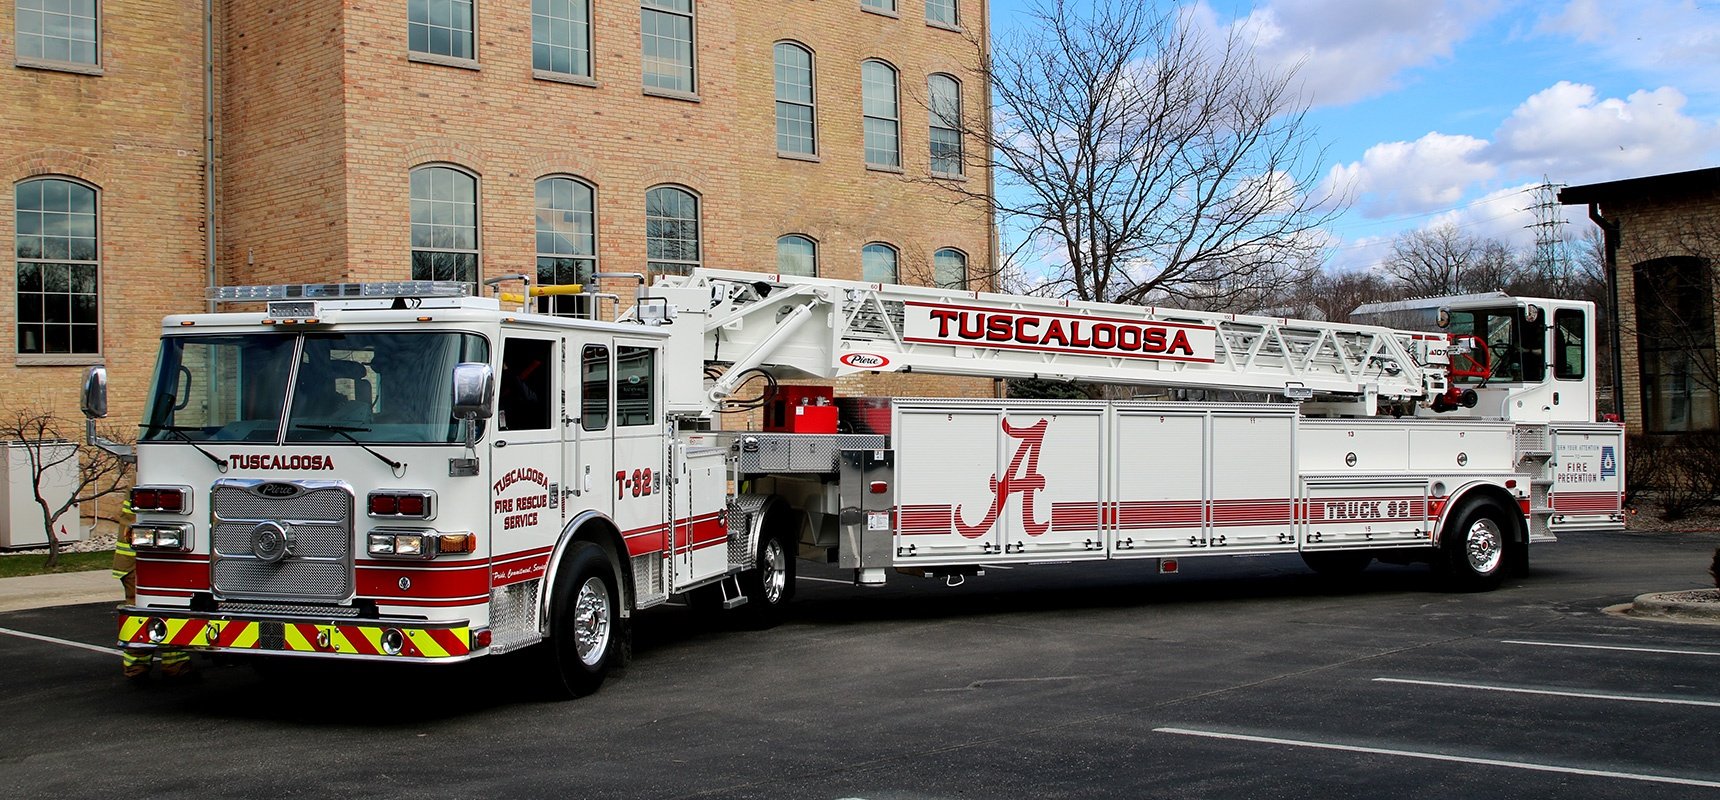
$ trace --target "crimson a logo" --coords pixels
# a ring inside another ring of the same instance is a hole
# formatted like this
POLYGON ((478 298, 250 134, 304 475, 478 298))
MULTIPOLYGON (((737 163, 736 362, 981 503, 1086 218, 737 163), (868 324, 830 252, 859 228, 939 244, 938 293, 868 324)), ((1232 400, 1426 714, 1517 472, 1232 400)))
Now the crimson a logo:
POLYGON ((1035 492, 1046 488, 1045 477, 1038 472, 1038 462, 1049 420, 1042 419, 1029 427, 1014 427, 1006 419, 1002 423, 1003 432, 1013 438, 1021 440, 1004 475, 1000 477, 994 474, 989 481, 994 495, 990 508, 978 525, 966 525, 960 504, 955 509, 955 527, 961 536, 972 539, 986 534, 995 524, 1010 495, 1020 492, 1023 496, 1021 506, 1023 531, 1030 536, 1040 536, 1049 530, 1051 521, 1040 522, 1035 519, 1035 492))

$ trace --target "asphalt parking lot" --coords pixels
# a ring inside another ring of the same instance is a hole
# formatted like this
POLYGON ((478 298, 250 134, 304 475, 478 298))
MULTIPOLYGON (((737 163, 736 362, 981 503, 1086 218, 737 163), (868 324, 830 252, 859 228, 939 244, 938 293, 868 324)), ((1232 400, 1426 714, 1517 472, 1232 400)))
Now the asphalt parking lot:
POLYGON ((634 663, 596 695, 566 704, 532 701, 506 657, 443 668, 258 672, 241 665, 204 664, 196 682, 127 686, 118 676, 106 608, 82 606, 0 614, 0 795, 21 797, 148 796, 423 796, 932 798, 1041 797, 1720 797, 1720 626, 1629 619, 1601 611, 1639 593, 1704 586, 1715 534, 1582 534, 1535 550, 1533 572, 1487 594, 1444 593, 1424 568, 1375 566, 1353 583, 1333 585, 1282 557, 1185 560, 1182 574, 1162 577, 1136 565, 1071 565, 995 570, 960 587, 898 576, 881 590, 848 587, 836 571, 804 564, 794 621, 770 631, 711 629, 681 607, 656 609, 638 619, 634 663))

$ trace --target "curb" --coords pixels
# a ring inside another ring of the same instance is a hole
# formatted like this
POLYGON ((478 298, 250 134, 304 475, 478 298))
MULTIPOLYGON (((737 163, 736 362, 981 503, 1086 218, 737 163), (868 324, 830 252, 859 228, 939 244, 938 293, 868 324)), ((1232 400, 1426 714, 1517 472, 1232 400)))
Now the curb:
POLYGON ((1631 616, 1671 618, 1686 621, 1720 623, 1720 600, 1720 592, 1708 590, 1709 594, 1715 596, 1717 600, 1701 601, 1688 599, 1693 590, 1644 594, 1635 597, 1628 611, 1631 616))

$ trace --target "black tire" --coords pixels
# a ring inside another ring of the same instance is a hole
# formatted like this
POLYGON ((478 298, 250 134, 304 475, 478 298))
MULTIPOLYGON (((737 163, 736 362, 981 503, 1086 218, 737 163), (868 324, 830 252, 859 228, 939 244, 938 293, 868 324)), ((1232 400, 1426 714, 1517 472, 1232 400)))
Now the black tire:
POLYGON ((1510 568, 1508 555, 1518 550, 1515 544, 1516 528, 1508 514, 1497 505, 1486 501, 1477 501, 1466 506, 1461 513, 1453 517, 1453 524, 1443 532, 1440 545, 1440 564, 1450 587, 1458 591, 1487 591, 1499 587, 1510 568))
POLYGON ((601 547, 590 542, 577 542, 570 547, 558 572, 550 605, 549 638, 541 655, 547 663, 546 688, 552 698, 565 699, 591 694, 600 687, 611 670, 619 666, 626 649, 626 632, 620 614, 621 595, 616 584, 615 573, 601 547))
POLYGON ((786 618, 788 606, 795 594, 797 552, 786 526, 768 524, 781 521, 774 513, 764 528, 755 556, 753 568, 737 576, 741 589, 748 601, 741 609, 748 625, 755 628, 774 627, 786 618))
POLYGON ((1300 554, 1306 565, 1321 576, 1329 578, 1352 578, 1364 570, 1373 560, 1373 555, 1366 551, 1305 551, 1300 554))

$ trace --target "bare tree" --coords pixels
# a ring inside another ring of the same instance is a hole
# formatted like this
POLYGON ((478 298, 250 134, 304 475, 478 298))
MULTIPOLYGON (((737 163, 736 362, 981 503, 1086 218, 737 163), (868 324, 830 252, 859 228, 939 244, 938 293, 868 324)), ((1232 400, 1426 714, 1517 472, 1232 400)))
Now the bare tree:
POLYGON ((1320 154, 1305 118, 1307 103, 1293 91, 1292 75, 1273 72, 1254 60, 1249 43, 1236 34, 1207 34, 1183 11, 1161 11, 1133 0, 1042 0, 1018 35, 1001 37, 991 49, 979 43, 978 79, 990 89, 995 102, 992 118, 948 120, 964 134, 963 162, 989 167, 998 182, 996 194, 960 182, 938 181, 966 201, 989 204, 1016 240, 1036 248, 1041 274, 1032 291, 1085 300, 1232 306, 1314 268, 1315 232, 1341 210, 1341 199, 1318 191, 1320 154))
POLYGON ((1293 301, 1298 306, 1317 309, 1323 319, 1336 322, 1346 322, 1354 310, 1361 305, 1404 298, 1402 293, 1390 285, 1377 273, 1366 270, 1322 271, 1310 276, 1297 286, 1293 301))
POLYGON ((115 454, 103 449, 81 445, 64 435, 58 418, 50 411, 25 408, 14 411, 12 416, 0 420, 0 438, 16 442, 27 458, 33 498, 39 510, 48 541, 47 567, 58 565, 61 544, 53 523, 75 505, 122 492, 126 485, 132 465, 115 454), (76 470, 64 499, 48 497, 47 483, 69 463, 76 463, 76 470))
POLYGON ((1455 225, 1446 224, 1402 233, 1393 240, 1391 253, 1381 265, 1382 270, 1396 282, 1405 296, 1432 296, 1502 290, 1512 285, 1520 273, 1520 262, 1509 246, 1498 240, 1478 237, 1465 233, 1455 225))

